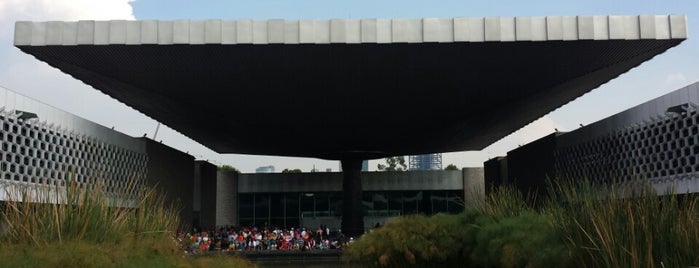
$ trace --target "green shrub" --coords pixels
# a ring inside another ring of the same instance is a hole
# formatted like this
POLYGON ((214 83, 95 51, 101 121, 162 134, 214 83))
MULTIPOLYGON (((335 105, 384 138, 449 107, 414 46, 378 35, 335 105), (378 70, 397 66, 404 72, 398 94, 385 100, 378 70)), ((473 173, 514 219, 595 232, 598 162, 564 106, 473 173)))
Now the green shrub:
POLYGON ((364 266, 379 267, 387 266, 398 267, 410 265, 415 266, 421 266, 433 263, 440 263, 459 255, 461 248, 458 233, 462 229, 456 217, 445 215, 440 215, 430 218, 420 215, 412 215, 397 219, 378 229, 372 231, 354 242, 346 253, 345 258, 350 261, 360 261, 364 266))
POLYGON ((475 210, 456 215, 414 216, 402 217, 381 228, 363 236, 350 247, 345 256, 347 260, 359 262, 366 266, 391 267, 415 266, 500 267, 674 267, 699 266, 699 194, 677 196, 671 190, 662 196, 657 195, 649 183, 627 183, 603 185, 582 181, 577 183, 551 183, 548 203, 533 210, 534 198, 525 197, 512 187, 501 187, 493 190, 475 210))
POLYGON ((480 227, 476 235, 476 247, 471 256, 476 267, 560 267, 568 265, 569 261, 566 257, 568 252, 562 238, 553 225, 552 217, 529 211, 520 213, 519 215, 499 218, 486 216, 480 216, 475 224, 480 227))
POLYGON ((451 267, 548 267, 566 265, 568 252, 557 230, 552 225, 552 218, 531 212, 522 212, 518 215, 502 216, 486 215, 476 211, 468 211, 457 215, 438 214, 432 217, 417 215, 402 217, 384 226, 365 235, 352 244, 344 256, 346 260, 358 262, 365 266, 378 267, 434 267, 435 265, 451 267))

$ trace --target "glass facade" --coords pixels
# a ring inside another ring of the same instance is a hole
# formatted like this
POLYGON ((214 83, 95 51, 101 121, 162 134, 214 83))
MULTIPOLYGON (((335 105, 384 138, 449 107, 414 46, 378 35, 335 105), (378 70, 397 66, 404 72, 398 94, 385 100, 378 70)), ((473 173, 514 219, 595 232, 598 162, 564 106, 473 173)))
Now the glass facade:
MULTIPOLYGON (((238 201, 239 225, 244 226, 266 226, 295 227, 299 226, 301 218, 320 217, 340 217, 342 213, 342 192, 311 192, 297 193, 245 193, 239 194, 238 201)), ((367 216, 388 217, 420 213, 421 214, 430 215, 438 213, 458 213, 464 210, 463 192, 458 190, 443 190, 439 191, 363 191, 363 206, 367 216)))

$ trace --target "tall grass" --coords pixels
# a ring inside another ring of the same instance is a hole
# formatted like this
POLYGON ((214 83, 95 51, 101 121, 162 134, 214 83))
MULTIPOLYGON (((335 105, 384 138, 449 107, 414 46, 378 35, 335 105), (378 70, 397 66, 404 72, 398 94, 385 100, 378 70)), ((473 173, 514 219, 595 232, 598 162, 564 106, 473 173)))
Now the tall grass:
POLYGON ((533 204, 535 197, 530 194, 525 195, 515 188, 513 187, 493 187, 490 194, 486 195, 484 199, 478 201, 473 209, 484 215, 489 215, 495 217, 507 217, 516 216, 523 212, 532 210, 530 204, 533 204))
POLYGON ((1 185, 7 198, 2 213, 2 221, 5 226, 2 241, 12 243, 29 243, 36 245, 75 240, 97 242, 118 242, 127 236, 137 237, 145 234, 160 233, 172 234, 179 226, 178 206, 165 203, 165 195, 157 193, 154 187, 145 187, 134 180, 129 180, 120 192, 107 191, 107 186, 102 180, 91 184, 80 184, 70 177, 64 186, 35 184, 23 184, 5 181, 1 185))
POLYGON ((624 185, 620 184, 596 184, 588 182, 577 183, 565 182, 551 184, 551 195, 556 202, 549 206, 548 212, 555 218, 556 225, 564 236, 567 244, 572 251, 580 267, 682 267, 699 265, 699 199, 695 193, 681 197, 669 191, 664 195, 658 195, 649 184, 624 185))
POLYGON ((194 258, 186 257, 176 241, 175 236, 180 223, 179 216, 179 205, 166 202, 165 194, 157 192, 155 187, 147 187, 134 180, 127 181, 121 191, 115 192, 102 181, 86 184, 76 182, 74 178, 68 178, 64 186, 3 182, 0 187, 6 200, 2 205, 0 218, 0 267, 255 267, 250 262, 233 256, 218 256, 194 258))

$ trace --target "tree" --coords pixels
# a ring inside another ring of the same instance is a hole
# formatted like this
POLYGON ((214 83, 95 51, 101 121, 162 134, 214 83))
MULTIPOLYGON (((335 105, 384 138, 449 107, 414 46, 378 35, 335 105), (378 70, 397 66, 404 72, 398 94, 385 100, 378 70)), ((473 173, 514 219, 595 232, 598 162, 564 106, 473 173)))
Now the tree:
POLYGON ((395 157, 391 157, 385 158, 386 164, 387 165, 379 164, 377 165, 377 169, 380 171, 406 171, 407 169, 406 161, 404 156, 396 156, 395 157))
POLYGON ((223 166, 218 166, 218 171, 231 171, 236 173, 240 173, 240 171, 236 168, 230 165, 221 165, 223 166))
POLYGON ((280 173, 301 173, 303 172, 299 169, 285 169, 280 173))
POLYGON ((459 168, 453 164, 448 164, 450 165, 446 166, 444 170, 459 170, 459 168))

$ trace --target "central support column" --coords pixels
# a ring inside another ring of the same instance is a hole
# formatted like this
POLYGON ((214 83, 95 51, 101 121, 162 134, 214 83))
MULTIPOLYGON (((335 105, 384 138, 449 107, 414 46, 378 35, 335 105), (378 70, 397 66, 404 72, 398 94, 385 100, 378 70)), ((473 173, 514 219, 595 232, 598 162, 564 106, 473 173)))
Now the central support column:
POLYGON ((362 159, 342 159, 341 163, 343 171, 343 207, 341 229, 344 234, 349 237, 356 237, 364 233, 364 215, 362 207, 362 192, 361 171, 362 159))

